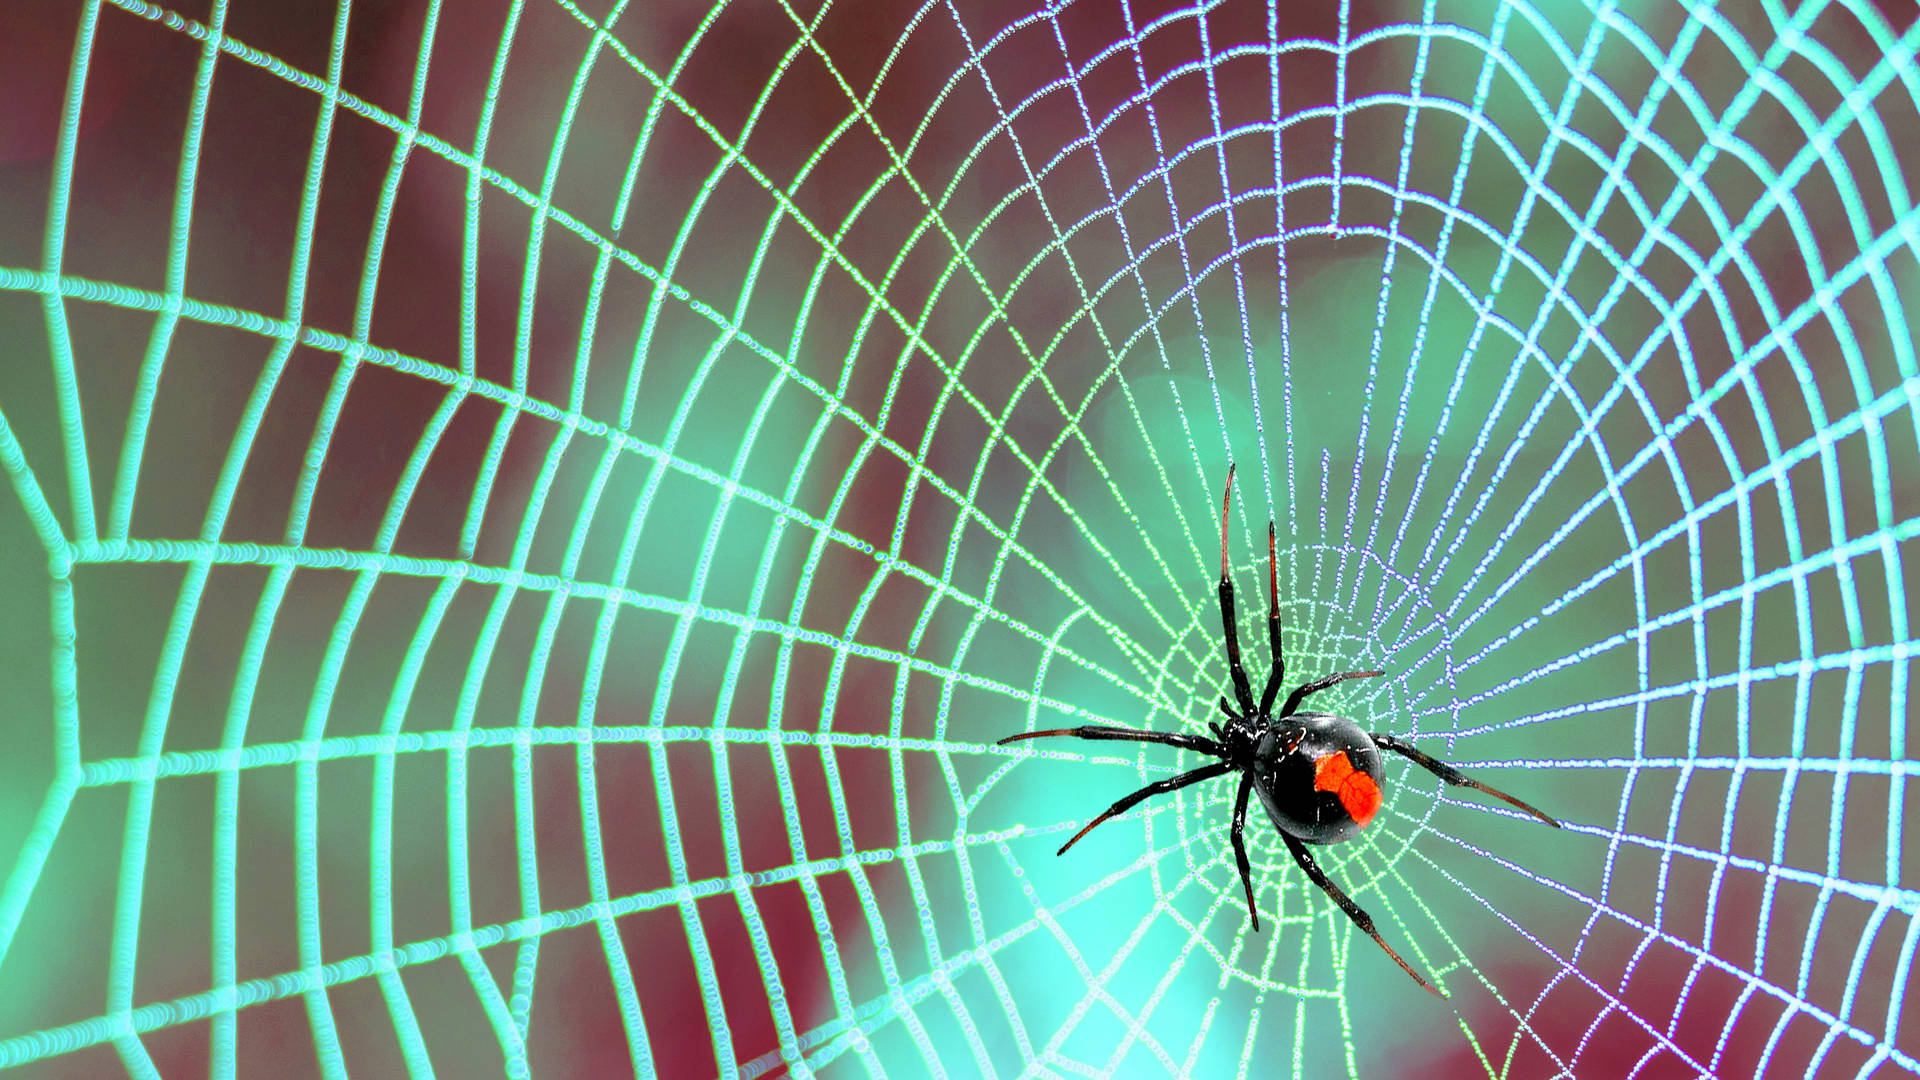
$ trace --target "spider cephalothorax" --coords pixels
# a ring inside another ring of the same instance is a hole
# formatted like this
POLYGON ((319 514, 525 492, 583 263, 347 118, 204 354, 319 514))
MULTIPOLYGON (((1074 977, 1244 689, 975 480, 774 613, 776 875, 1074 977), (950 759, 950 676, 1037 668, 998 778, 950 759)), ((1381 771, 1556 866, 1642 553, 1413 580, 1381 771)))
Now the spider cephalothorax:
POLYGON ((1296 686, 1277 710, 1273 706, 1284 675, 1277 587, 1277 553, 1274 526, 1269 522, 1269 608, 1267 625, 1272 665, 1260 698, 1256 701, 1240 652, 1228 558, 1228 516, 1234 468, 1230 464, 1222 513, 1221 572, 1218 588, 1232 695, 1218 700, 1226 722, 1209 724, 1216 738, 1121 728, 1093 726, 1020 733, 998 741, 1001 745, 1028 738, 1054 736, 1151 742, 1186 748, 1219 760, 1150 785, 1121 798, 1061 846, 1061 855, 1094 827, 1152 796, 1235 772, 1240 777, 1230 835, 1254 930, 1259 928, 1243 831, 1251 793, 1257 791, 1265 811, 1301 869, 1416 982, 1436 995, 1446 996, 1414 971, 1379 935, 1370 916, 1333 883, 1319 867, 1306 845, 1335 843, 1358 835, 1374 818, 1382 803, 1383 776, 1380 749, 1398 752, 1450 784, 1473 788, 1502 800, 1557 828, 1559 823, 1531 805, 1470 778, 1392 735, 1366 732, 1345 716, 1298 710, 1304 699, 1344 680, 1380 676, 1382 671, 1342 672, 1296 686))

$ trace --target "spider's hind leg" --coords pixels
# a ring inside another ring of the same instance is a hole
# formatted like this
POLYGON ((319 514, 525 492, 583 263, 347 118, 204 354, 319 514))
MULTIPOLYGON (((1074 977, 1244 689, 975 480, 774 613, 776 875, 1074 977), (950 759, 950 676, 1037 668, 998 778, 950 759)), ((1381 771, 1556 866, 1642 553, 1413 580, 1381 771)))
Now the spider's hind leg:
POLYGON ((1092 740, 1137 741, 1170 745, 1217 757, 1227 757, 1227 752, 1222 745, 1204 737, 1153 731, 1089 725, 1079 727, 1018 733, 996 741, 996 745, 1005 745, 1030 738, 1064 736, 1092 740))
POLYGON ((1244 835, 1245 822, 1254 775, 1248 771, 1242 778, 1237 795, 1231 828, 1231 839, 1235 854, 1239 873, 1242 880, 1253 930, 1257 933, 1260 927, 1250 877, 1250 861, 1247 853, 1244 835))
POLYGON ((1377 746, 1401 754, 1431 772, 1450 785, 1469 787, 1502 800, 1556 828, 1562 827, 1560 822, 1527 803, 1465 775, 1450 765, 1428 755, 1402 740, 1390 735, 1375 733, 1370 736, 1377 746))
POLYGON ((1297 863, 1313 882, 1318 886, 1410 976, 1421 986, 1444 1000, 1447 995, 1431 984, 1419 974, 1387 944, 1378 932, 1371 917, 1326 876, 1301 840, 1282 832, 1282 837, 1297 863))
POLYGON ((1122 813, 1147 798, 1222 775, 1232 770, 1232 766, 1224 762, 1216 762, 1148 785, 1122 798, 1084 827, 1063 845, 1056 854, 1062 854, 1075 843, 1099 824, 1122 813))

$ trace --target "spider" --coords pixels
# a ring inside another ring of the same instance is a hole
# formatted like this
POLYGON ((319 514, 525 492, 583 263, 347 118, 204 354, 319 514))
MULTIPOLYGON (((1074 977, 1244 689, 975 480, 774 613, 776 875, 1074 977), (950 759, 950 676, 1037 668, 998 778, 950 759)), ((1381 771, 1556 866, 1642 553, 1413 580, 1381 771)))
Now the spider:
POLYGON ((1151 797, 1236 772, 1240 776, 1230 835, 1254 931, 1259 931, 1244 835, 1250 793, 1257 792, 1268 816, 1301 869, 1420 986, 1443 998, 1447 996, 1422 977, 1383 940, 1370 916, 1326 876, 1307 846, 1340 842, 1358 835, 1373 819, 1382 804, 1382 748, 1403 755, 1451 785, 1469 787, 1502 800, 1557 829, 1561 823, 1531 805, 1480 782, 1392 735, 1365 732, 1353 721, 1342 716, 1298 709, 1308 697, 1346 680, 1382 676, 1381 670, 1336 673, 1303 684, 1292 690, 1276 713, 1274 705, 1285 670, 1278 605, 1276 544, 1273 523, 1269 522, 1269 611, 1266 623, 1273 666, 1256 704, 1237 638, 1234 593, 1228 570, 1228 518, 1234 468, 1229 466, 1222 512, 1221 573, 1218 588, 1233 701, 1222 695, 1218 704, 1227 722, 1208 724, 1215 737, 1098 726, 1026 732, 998 740, 998 746, 1037 737, 1070 736, 1083 739, 1139 741, 1182 747, 1220 760, 1150 784, 1118 800, 1059 848, 1062 855, 1095 827, 1151 797))

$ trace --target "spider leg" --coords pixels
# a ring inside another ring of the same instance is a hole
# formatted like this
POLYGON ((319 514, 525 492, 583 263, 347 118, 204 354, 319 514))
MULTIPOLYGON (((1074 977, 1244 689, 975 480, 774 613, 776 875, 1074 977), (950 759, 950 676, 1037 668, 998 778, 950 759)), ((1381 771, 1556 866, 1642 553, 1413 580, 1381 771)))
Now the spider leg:
POLYGON ((1431 772, 1450 785, 1469 787, 1504 801, 1556 828, 1562 827, 1558 821, 1538 809, 1523 801, 1471 778, 1449 765, 1420 751, 1410 744, 1390 735, 1375 733, 1370 736, 1378 747, 1399 753, 1431 772))
POLYGON ((1225 646, 1236 697, 1244 713, 1253 713, 1255 709, 1249 679, 1243 665, 1237 633, 1233 587, 1229 575, 1228 552, 1228 530, 1231 489, 1235 466, 1230 465, 1222 508, 1221 569, 1218 590, 1224 629, 1225 646))
POLYGON ((1281 643, 1281 623, 1277 600, 1277 553, 1274 524, 1269 521, 1269 601, 1268 632, 1271 662, 1270 672, 1260 703, 1260 715, 1270 716, 1273 703, 1284 676, 1285 666, 1281 643))
POLYGON ((1382 939, 1368 913, 1358 906, 1337 886, 1321 870, 1303 842, 1283 831, 1282 836, 1296 861, 1312 881, 1326 892, 1356 924, 1363 930, 1411 977, 1424 988, 1444 1000, 1447 996, 1419 975, 1382 939))
POLYGON ((1145 799, 1225 774, 1234 768, 1226 762, 1216 762, 1148 785, 1120 799, 1078 832, 1060 848, 1057 854, 1062 854, 1097 825, 1124 812, 1145 799))
POLYGON ((1240 783, 1231 828, 1231 837, 1254 931, 1259 932, 1259 922, 1250 879, 1250 864, 1243 835, 1250 794, 1253 783, 1253 773, 1247 772, 1240 783))
POLYGON ((1088 725, 1074 728, 1027 732, 1020 733, 997 740, 996 745, 1005 745, 1021 740, 1039 737, 1068 736, 1091 740, 1137 741, 1170 745, 1217 757, 1227 757, 1227 750, 1221 745, 1204 737, 1152 731, 1088 725))
POLYGON ((1348 679, 1381 676, 1384 671, 1372 671, 1346 672, 1324 677, 1300 686, 1291 692, 1277 716, 1284 717, 1292 715, 1307 697, 1348 679))

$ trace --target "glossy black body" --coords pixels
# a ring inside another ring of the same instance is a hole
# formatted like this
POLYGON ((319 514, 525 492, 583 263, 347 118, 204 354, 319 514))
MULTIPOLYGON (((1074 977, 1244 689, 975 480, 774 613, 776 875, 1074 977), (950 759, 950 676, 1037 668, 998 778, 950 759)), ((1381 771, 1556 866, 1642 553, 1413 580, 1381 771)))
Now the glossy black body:
POLYGON ((1259 740, 1253 762, 1255 790, 1276 829, 1310 844, 1331 844, 1351 838, 1361 831, 1365 824, 1353 818, 1334 791, 1316 789, 1316 764, 1321 757, 1344 751, 1355 768, 1369 775, 1377 788, 1385 789, 1381 756, 1369 735, 1350 719, 1319 712, 1299 712, 1271 728, 1259 740), (1306 729, 1294 753, 1283 753, 1283 739, 1292 723, 1306 729))
POLYGON ((1299 710, 1306 698, 1348 680, 1382 676, 1379 670, 1340 672, 1300 684, 1281 703, 1277 696, 1286 671, 1281 645, 1276 531, 1268 524, 1268 612, 1266 624, 1272 666, 1257 699, 1240 650, 1228 551, 1228 530, 1233 474, 1230 465, 1222 508, 1219 598, 1231 696, 1222 695, 1217 705, 1225 721, 1208 724, 1214 737, 1095 725, 1017 733, 998 740, 1000 746, 1026 739, 1057 736, 1163 744, 1203 755, 1210 763, 1149 784, 1119 799, 1059 847, 1062 855, 1097 825, 1152 797, 1224 776, 1238 777, 1229 835, 1253 930, 1260 928, 1244 831, 1251 796, 1256 792, 1298 867, 1417 984, 1439 996, 1446 996, 1404 961, 1380 935, 1370 916, 1330 879, 1307 847, 1348 840, 1365 828, 1379 808, 1384 788, 1380 749, 1398 753, 1451 785, 1468 787, 1496 797, 1556 828, 1559 822, 1521 800, 1483 784, 1393 735, 1367 732, 1343 716, 1299 710), (1344 752, 1346 761, 1327 760, 1344 752))

